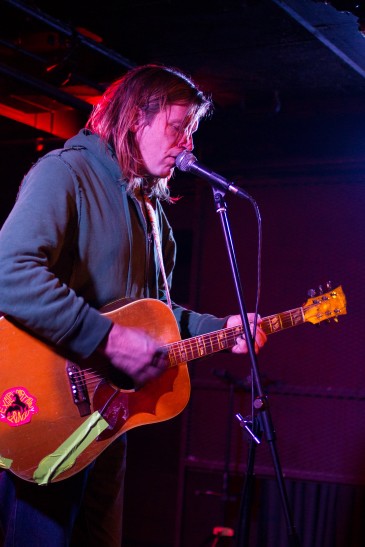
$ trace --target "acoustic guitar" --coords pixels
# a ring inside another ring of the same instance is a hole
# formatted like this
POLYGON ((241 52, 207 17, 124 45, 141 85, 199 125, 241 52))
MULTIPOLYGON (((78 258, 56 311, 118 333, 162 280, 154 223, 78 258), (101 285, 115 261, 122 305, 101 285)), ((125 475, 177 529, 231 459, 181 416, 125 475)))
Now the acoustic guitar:
MULTIPOLYGON (((241 326, 227 328, 181 341, 176 321, 170 309, 160 301, 152 299, 142 299, 122 305, 119 301, 116 308, 104 313, 114 322, 123 326, 142 328, 152 336, 157 338, 168 352, 170 367, 159 377, 138 390, 123 388, 103 372, 103 364, 95 361, 79 364, 73 362, 56 352, 54 348, 39 340, 14 324, 4 316, 0 318, 1 377, 0 414, 0 467, 7 469, 22 479, 42 485, 66 479, 86 467, 115 439, 123 433, 138 426, 160 422, 176 416, 184 409, 190 399, 190 381, 187 362, 233 347, 243 330, 241 326)), ((346 299, 341 286, 326 293, 309 298, 303 306, 263 318, 261 327, 267 335, 308 322, 316 324, 346 314, 346 299)))

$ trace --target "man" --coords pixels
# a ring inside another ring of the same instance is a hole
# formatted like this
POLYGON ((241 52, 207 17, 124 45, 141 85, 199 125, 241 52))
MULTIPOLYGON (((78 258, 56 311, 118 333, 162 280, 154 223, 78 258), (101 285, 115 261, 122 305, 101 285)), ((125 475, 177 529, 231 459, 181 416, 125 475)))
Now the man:
MULTIPOLYGON (((97 354, 106 358, 112 367, 128 377, 137 389, 161 375, 168 366, 167 354, 159 349, 160 344, 142 329, 118 325, 97 310, 122 297, 160 299, 171 306, 183 337, 189 337, 241 323, 239 315, 220 318, 187 310, 170 301, 169 291, 175 259, 175 244, 172 231, 161 205, 161 200, 170 201, 168 182, 173 172, 177 155, 184 150, 193 150, 193 135, 202 117, 208 114, 212 104, 189 78, 175 69, 154 65, 146 65, 132 70, 110 86, 92 112, 85 129, 65 143, 65 148, 48 153, 36 163, 23 180, 16 203, 0 233, 0 310, 12 320, 61 352, 69 352, 80 361, 97 354)), ((41 487, 21 480, 5 470, 0 475, 0 512, 5 546, 59 546, 76 545, 120 547, 125 453, 125 435, 115 441, 86 469, 65 480, 41 487)), ((231 351, 237 353, 248 352, 245 340, 240 336, 231 351)), ((255 342, 256 351, 266 342, 265 333, 258 327, 255 342)))

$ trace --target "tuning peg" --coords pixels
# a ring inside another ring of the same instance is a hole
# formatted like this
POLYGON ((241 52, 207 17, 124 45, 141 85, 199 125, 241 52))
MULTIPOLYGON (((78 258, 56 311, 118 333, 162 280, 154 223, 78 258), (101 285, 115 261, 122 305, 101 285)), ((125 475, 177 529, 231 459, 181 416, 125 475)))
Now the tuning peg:
POLYGON ((316 296, 316 291, 313 289, 311 289, 307 291, 307 295, 311 298, 314 298, 312 297, 316 296))
POLYGON ((332 283, 331 281, 327 281, 326 284, 326 286, 327 290, 331 290, 332 288, 332 283))
POLYGON ((319 294, 321 294, 322 296, 323 292, 323 286, 321 285, 320 284, 318 288, 319 294))

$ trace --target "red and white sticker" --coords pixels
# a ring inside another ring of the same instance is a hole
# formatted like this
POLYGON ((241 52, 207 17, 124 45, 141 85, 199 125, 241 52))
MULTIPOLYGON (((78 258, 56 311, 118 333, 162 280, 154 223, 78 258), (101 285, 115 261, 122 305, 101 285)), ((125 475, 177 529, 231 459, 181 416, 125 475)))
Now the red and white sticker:
POLYGON ((8 389, 0 396, 0 422, 5 422, 11 426, 19 426, 30 422, 32 418, 39 410, 36 404, 36 398, 32 395, 29 392, 26 388, 18 386, 8 389))

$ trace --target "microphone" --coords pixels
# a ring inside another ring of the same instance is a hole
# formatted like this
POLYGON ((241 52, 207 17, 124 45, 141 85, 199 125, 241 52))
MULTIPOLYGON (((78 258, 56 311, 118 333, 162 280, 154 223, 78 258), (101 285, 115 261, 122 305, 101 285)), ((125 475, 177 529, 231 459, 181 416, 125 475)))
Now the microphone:
POLYGON ((208 181, 214 186, 228 191, 242 198, 252 200, 250 195, 242 189, 234 185, 234 183, 229 181, 198 162, 196 157, 191 153, 185 150, 176 157, 176 165, 178 169, 184 172, 188 172, 196 175, 208 181))

